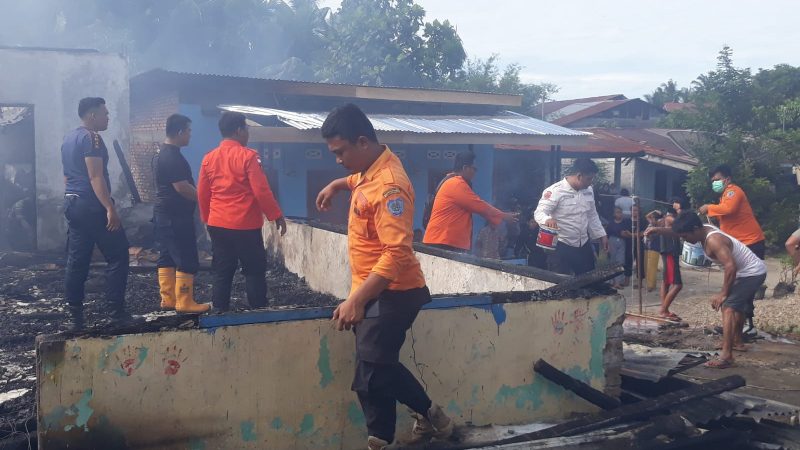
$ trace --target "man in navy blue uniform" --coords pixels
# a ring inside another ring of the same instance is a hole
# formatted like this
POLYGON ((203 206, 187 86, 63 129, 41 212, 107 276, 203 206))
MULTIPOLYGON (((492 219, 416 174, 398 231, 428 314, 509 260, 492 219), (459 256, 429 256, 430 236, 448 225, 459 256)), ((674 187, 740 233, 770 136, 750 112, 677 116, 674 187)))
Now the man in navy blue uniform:
POLYGON ((65 181, 64 213, 68 224, 68 253, 65 282, 66 297, 73 330, 81 330, 84 325, 83 306, 85 282, 87 278, 93 249, 96 244, 107 261, 106 276, 106 299, 110 307, 112 320, 119 321, 129 318, 124 309, 124 300, 129 266, 128 241, 110 193, 111 189, 108 171, 108 151, 99 132, 108 129, 109 113, 103 98, 92 97, 81 99, 77 110, 83 125, 65 135, 61 150, 65 181))

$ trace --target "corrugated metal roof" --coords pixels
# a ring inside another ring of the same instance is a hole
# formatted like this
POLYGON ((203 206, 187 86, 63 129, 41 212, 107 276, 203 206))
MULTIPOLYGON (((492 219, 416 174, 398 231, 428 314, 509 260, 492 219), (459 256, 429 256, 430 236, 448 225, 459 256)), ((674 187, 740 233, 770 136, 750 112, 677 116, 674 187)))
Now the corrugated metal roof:
POLYGON ((642 380, 657 382, 664 378, 691 368, 706 360, 705 355, 701 353, 689 353, 663 348, 652 348, 640 345, 630 344, 623 344, 623 351, 624 358, 621 371, 622 375, 642 380))
MULTIPOLYGON (((573 130, 509 111, 505 111, 497 115, 487 116, 426 116, 414 115, 370 114, 368 117, 377 131, 428 134, 482 134, 556 136, 590 136, 590 133, 573 130)), ((252 115, 275 117, 281 122, 294 128, 304 130, 320 129, 328 113, 295 112, 268 108, 239 105, 219 105, 220 109, 252 115)))

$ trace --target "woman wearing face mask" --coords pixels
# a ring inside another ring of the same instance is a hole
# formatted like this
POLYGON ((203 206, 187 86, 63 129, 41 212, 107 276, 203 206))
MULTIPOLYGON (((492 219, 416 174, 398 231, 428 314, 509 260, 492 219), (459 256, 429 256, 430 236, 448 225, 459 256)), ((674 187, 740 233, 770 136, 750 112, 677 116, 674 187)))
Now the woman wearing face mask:
MULTIPOLYGON (((757 256, 763 260, 765 256, 765 236, 759 224, 754 215, 747 196, 741 188, 732 182, 732 172, 730 167, 726 165, 721 165, 708 172, 711 179, 711 186, 714 192, 721 194, 719 205, 704 205, 699 208, 698 213, 718 218, 720 230, 746 245, 757 256)), ((752 309, 747 316, 749 322, 744 333, 750 333, 754 330, 752 309)), ((761 295, 763 299, 763 289, 761 295)))

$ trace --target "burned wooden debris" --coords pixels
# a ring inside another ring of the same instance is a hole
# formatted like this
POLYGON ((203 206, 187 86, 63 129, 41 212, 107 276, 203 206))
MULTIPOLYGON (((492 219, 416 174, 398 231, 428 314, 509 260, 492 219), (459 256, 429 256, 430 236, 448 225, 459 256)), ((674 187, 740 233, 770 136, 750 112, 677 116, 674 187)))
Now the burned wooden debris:
POLYGON ((593 404, 605 410, 613 410, 621 405, 619 400, 603 393, 557 369, 542 359, 535 362, 533 367, 534 371, 549 380, 572 392, 593 404))
POLYGON ((800 448, 800 429, 787 423, 800 415, 800 407, 732 391, 747 384, 739 374, 700 384, 674 376, 706 360, 703 354, 690 354, 666 350, 647 361, 640 359, 647 350, 628 348, 622 373, 624 394, 622 402, 599 391, 541 360, 534 362, 533 370, 547 380, 571 391, 588 402, 600 408, 601 412, 526 433, 517 434, 490 442, 465 439, 461 442, 429 444, 426 448, 447 449, 491 448, 496 449, 653 449, 705 449, 712 448, 741 449, 763 448, 786 449, 800 448))

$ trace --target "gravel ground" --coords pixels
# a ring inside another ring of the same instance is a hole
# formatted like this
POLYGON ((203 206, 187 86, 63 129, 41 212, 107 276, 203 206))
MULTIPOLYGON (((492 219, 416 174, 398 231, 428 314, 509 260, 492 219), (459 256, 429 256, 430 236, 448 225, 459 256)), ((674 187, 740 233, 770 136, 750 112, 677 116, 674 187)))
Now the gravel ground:
MULTIPOLYGON (((670 309, 689 324, 690 328, 710 328, 721 325, 720 313, 713 311, 710 305, 711 296, 718 292, 723 280, 722 270, 696 270, 682 267, 682 275, 684 287, 670 309)), ((780 280, 781 265, 779 259, 767 258, 768 271, 766 299, 756 301, 755 322, 758 329, 775 334, 800 334, 800 294, 790 294, 782 298, 773 298, 773 289, 780 280)), ((659 310, 659 295, 657 290, 651 293, 643 292, 643 309, 646 314, 657 315, 659 310)), ((628 287, 623 293, 627 300, 629 312, 638 312, 638 291, 628 287)))

